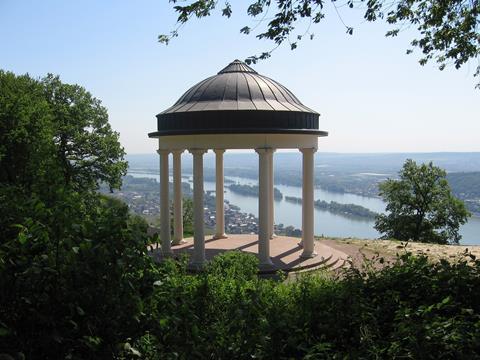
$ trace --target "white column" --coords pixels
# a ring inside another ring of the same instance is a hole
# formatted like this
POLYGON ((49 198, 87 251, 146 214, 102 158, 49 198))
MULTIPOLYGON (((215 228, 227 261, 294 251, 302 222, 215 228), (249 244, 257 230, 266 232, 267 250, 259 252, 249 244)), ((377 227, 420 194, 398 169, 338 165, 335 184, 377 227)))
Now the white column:
POLYGON ((272 151, 272 149, 264 148, 260 148, 255 150, 259 155, 259 220, 258 243, 260 266, 269 267, 273 264, 270 258, 270 253, 269 242, 270 238, 269 225, 270 220, 269 215, 269 210, 270 206, 269 203, 270 199, 269 184, 269 168, 268 163, 269 155, 272 151))
POLYGON ((168 161, 169 151, 167 150, 158 150, 158 154, 160 155, 160 234, 162 245, 162 251, 164 256, 168 256, 172 255, 171 245, 170 222, 169 192, 169 165, 168 161))
POLYGON ((310 258, 316 256, 314 245, 314 154, 317 149, 311 148, 300 149, 303 155, 303 173, 302 196, 302 236, 303 252, 301 255, 302 258, 310 258))
POLYGON ((194 213, 194 250, 192 262, 195 265, 201 267, 205 261, 205 246, 204 223, 204 192, 203 169, 203 156, 207 151, 203 149, 191 149, 190 151, 193 156, 193 191, 194 213))
POLYGON ((268 163, 269 161, 269 194, 270 198, 269 205, 269 238, 272 239, 276 236, 274 230, 274 222, 275 224, 274 215, 274 168, 273 164, 274 154, 275 150, 272 150, 269 154, 268 163))
POLYGON ((173 156, 173 176, 174 214, 174 235, 172 245, 176 245, 184 243, 183 236, 183 210, 181 169, 181 155, 183 152, 183 150, 172 150, 173 156))
POLYGON ((227 238, 225 231, 224 205, 224 176, 223 155, 225 151, 224 149, 215 149, 214 151, 216 155, 216 233, 214 237, 216 239, 222 239, 227 238))

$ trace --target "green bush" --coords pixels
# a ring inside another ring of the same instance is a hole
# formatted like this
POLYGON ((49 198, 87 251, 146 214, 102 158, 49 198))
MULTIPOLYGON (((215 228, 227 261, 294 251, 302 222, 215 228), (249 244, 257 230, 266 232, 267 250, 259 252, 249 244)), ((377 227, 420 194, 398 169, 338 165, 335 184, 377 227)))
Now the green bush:
POLYGON ((452 263, 445 261, 433 263, 423 256, 417 257, 407 254, 378 271, 369 265, 364 269, 350 268, 337 277, 321 274, 303 276, 293 283, 261 279, 255 276, 257 261, 254 256, 237 252, 226 253, 215 258, 200 275, 187 272, 187 259, 169 260, 156 267, 144 253, 142 241, 128 239, 136 233, 117 220, 123 208, 109 205, 95 222, 98 237, 78 242, 71 252, 62 249, 61 264, 56 270, 54 260, 40 251, 35 257, 32 247, 18 240, 20 253, 9 261, 2 261, 0 343, 2 351, 9 354, 23 353, 29 358, 103 358, 107 357, 159 359, 180 358, 242 359, 247 358, 277 359, 360 358, 476 358, 480 356, 480 261, 466 255, 465 259, 452 263), (113 239, 108 233, 113 225, 118 229, 113 239))
POLYGON ((251 254, 243 253, 237 250, 238 251, 230 251, 218 256, 214 257, 208 265, 206 269, 207 273, 213 277, 220 279, 227 279, 237 281, 246 281, 255 279, 257 275, 259 263, 257 257, 251 254))
POLYGON ((479 356, 480 330, 480 261, 468 258, 454 263, 443 261, 431 264, 426 257, 417 257, 407 254, 381 270, 350 269, 337 278, 321 276, 305 276, 294 282, 284 283, 260 279, 252 274, 254 259, 248 255, 234 252, 218 256, 202 275, 189 275, 181 265, 170 262, 162 266, 163 276, 157 283, 150 303, 149 322, 145 332, 132 346, 149 358, 232 358, 236 359, 251 358, 279 359, 302 358, 316 359, 321 358, 475 358, 479 356))
POLYGON ((116 347, 126 339, 142 332, 141 325, 144 300, 152 289, 154 265, 145 253, 146 237, 141 224, 135 221, 131 224, 126 205, 104 198, 92 199, 88 207, 82 206, 77 194, 65 193, 55 208, 47 209, 39 200, 31 200, 31 214, 24 219, 17 237, 3 240, 0 247, 0 353, 22 353, 28 358, 77 358, 108 357, 117 351, 116 347))

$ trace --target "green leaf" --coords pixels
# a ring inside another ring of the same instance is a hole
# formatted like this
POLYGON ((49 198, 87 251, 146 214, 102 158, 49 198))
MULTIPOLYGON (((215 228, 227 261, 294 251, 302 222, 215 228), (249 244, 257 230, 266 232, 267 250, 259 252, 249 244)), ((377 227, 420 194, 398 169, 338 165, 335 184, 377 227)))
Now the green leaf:
POLYGON ((28 238, 26 234, 23 231, 18 234, 17 238, 20 243, 20 244, 24 245, 28 240, 28 238))

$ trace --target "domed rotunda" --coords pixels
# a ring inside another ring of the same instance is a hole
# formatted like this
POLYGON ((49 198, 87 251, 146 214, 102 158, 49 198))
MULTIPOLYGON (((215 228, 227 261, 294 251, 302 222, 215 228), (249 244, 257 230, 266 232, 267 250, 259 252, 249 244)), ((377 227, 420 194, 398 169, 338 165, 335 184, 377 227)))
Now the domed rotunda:
POLYGON ((270 255, 270 241, 274 236, 273 159, 274 151, 281 149, 298 149, 303 153, 302 230, 302 258, 315 257, 314 234, 314 156, 318 146, 318 138, 328 136, 327 132, 319 130, 319 114, 301 103, 294 94, 278 82, 260 74, 239 60, 235 60, 215 75, 203 80, 186 91, 175 104, 157 115, 157 131, 149 133, 149 137, 158 139, 158 152, 160 156, 160 215, 161 221, 160 234, 163 256, 172 255, 172 245, 180 244, 183 239, 183 220, 181 180, 181 154, 186 150, 193 155, 193 195, 194 209, 193 266, 202 267, 205 261, 203 165, 203 156, 210 148, 216 155, 216 232, 214 239, 226 239, 224 213, 224 186, 223 153, 230 149, 254 149, 259 157, 259 198, 258 255, 261 267, 267 268, 272 266, 270 255), (173 243, 171 237, 169 200, 169 153, 173 154, 173 192, 174 222, 173 243))

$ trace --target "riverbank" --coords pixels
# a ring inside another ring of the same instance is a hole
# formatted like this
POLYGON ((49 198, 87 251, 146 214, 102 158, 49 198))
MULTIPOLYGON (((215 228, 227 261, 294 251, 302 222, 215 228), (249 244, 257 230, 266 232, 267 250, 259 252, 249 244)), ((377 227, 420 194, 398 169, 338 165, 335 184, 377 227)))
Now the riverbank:
MULTIPOLYGON (((374 219, 349 217, 324 210, 315 208, 315 234, 319 236, 332 237, 352 237, 364 239, 377 239, 380 235, 374 228, 374 219)), ((302 188, 275 184, 275 186, 284 196, 282 200, 275 202, 275 224, 283 224, 285 228, 290 225, 296 228, 301 228, 302 221, 301 212, 301 204, 297 204, 286 201, 285 196, 289 196, 300 198, 302 194, 302 188)), ((314 198, 329 202, 333 201, 342 204, 356 204, 375 212, 380 213, 385 212, 385 205, 380 199, 348 194, 341 194, 315 189, 314 198)), ((234 193, 226 185, 224 198, 231 204, 238 206, 242 212, 258 217, 258 198, 234 193)), ((480 239, 478 235, 480 231, 480 218, 472 216, 467 223, 460 228, 461 242, 468 244, 480 244, 480 239)), ((257 185, 255 181, 243 178, 231 178, 235 183, 249 185, 257 185)), ((215 182, 205 181, 204 186, 205 191, 215 191, 216 187, 215 182)), ((150 177, 158 181, 158 175, 136 174, 130 174, 135 177, 150 177)), ((192 178, 186 175, 183 179, 191 185, 192 178)), ((158 184, 154 191, 158 197, 158 184)))

